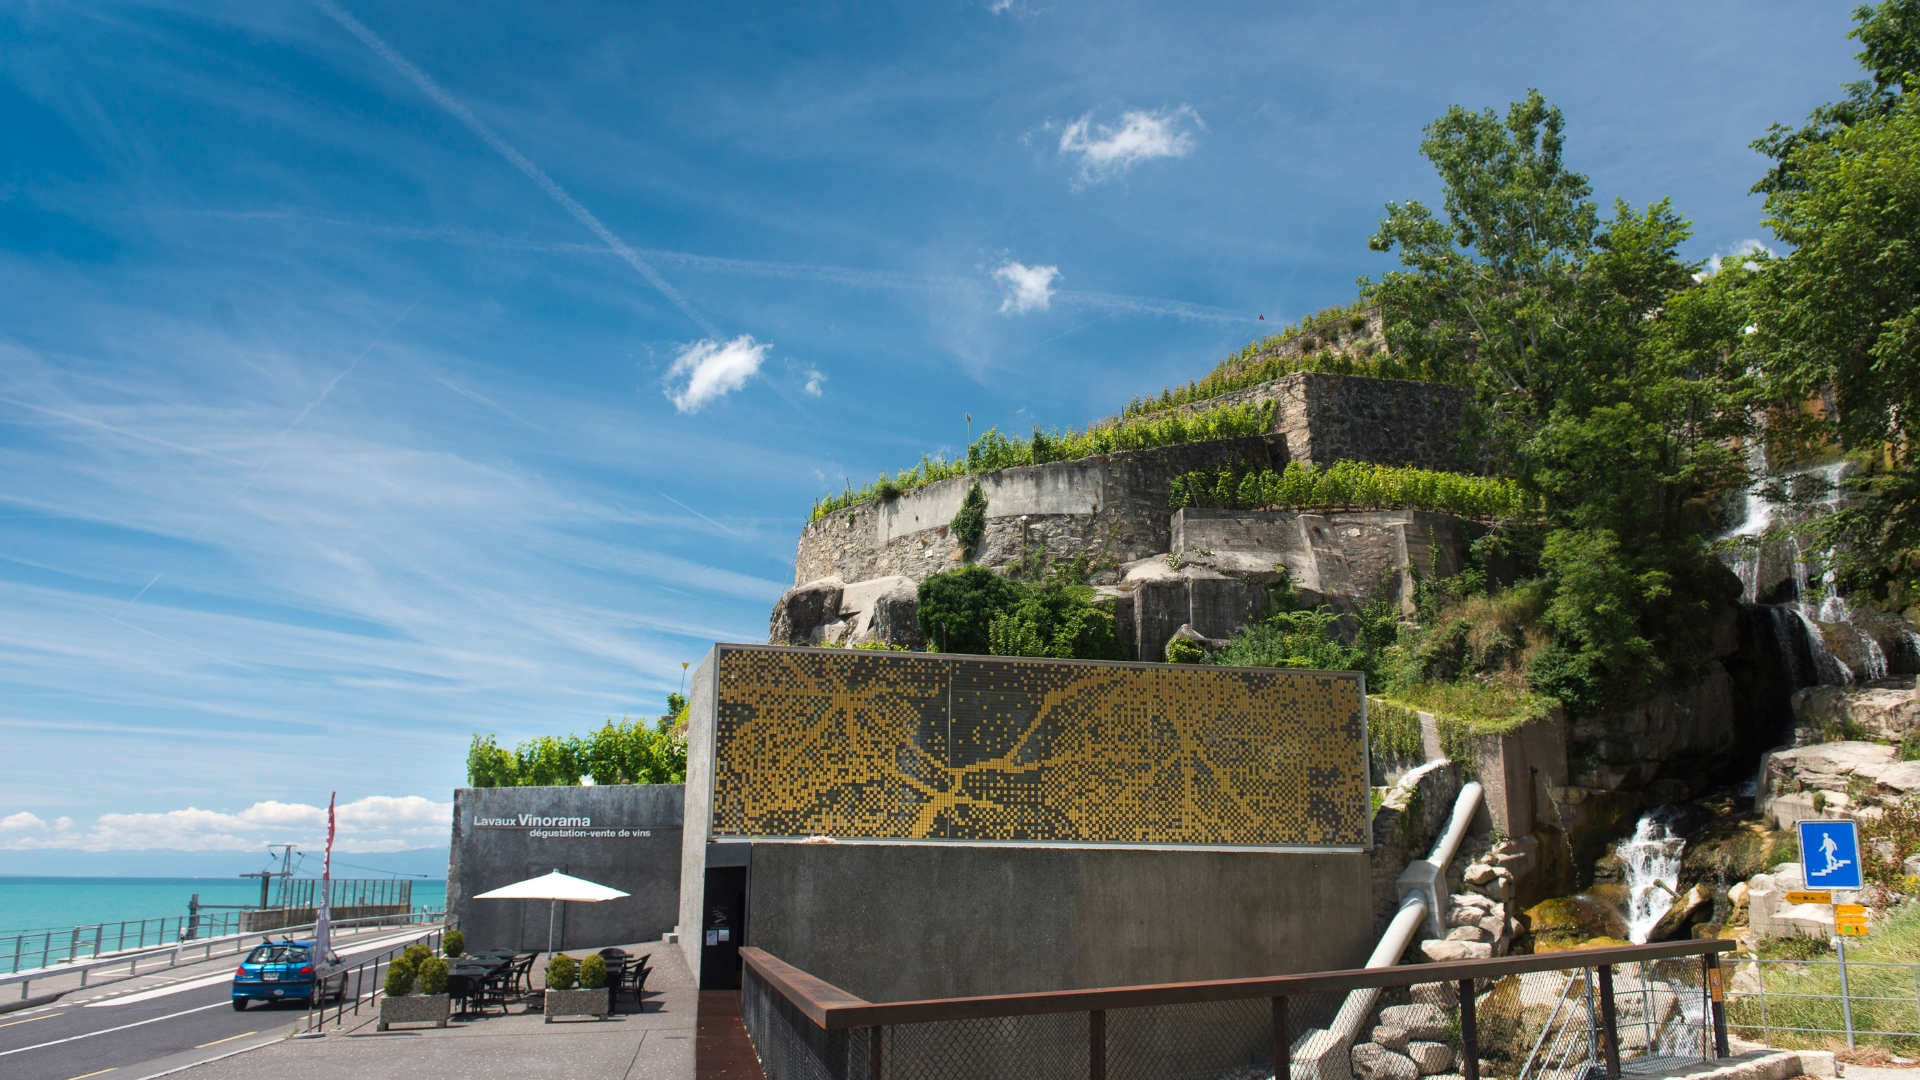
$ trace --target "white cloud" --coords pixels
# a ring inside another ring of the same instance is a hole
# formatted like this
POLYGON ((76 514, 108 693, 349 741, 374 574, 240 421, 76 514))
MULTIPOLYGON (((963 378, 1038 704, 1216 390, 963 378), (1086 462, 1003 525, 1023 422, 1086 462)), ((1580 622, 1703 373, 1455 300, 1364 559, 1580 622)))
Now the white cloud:
MULTIPOLYGON (((24 811, 0 818, 0 833, 32 833, 0 840, 0 850, 72 849, 92 852, 141 849, 250 851, 288 842, 314 853, 324 848, 326 817, 325 807, 268 800, 256 803, 234 814, 193 808, 157 813, 102 813, 90 828, 78 830, 70 818, 58 818, 50 829, 39 817, 24 811)), ((347 853, 394 851, 445 845, 450 837, 452 805, 416 796, 371 796, 337 806, 336 852, 347 853)))
POLYGON ((43 830, 47 828, 46 822, 30 812, 23 811, 4 817, 0 817, 0 833, 29 830, 43 830))
POLYGON ((1137 110, 1125 112, 1117 125, 1094 125, 1091 112, 1067 125, 1058 141, 1061 155, 1078 155, 1082 166, 1076 187, 1124 174, 1136 164, 1158 158, 1179 158, 1191 153, 1196 144, 1191 128, 1205 127, 1191 107, 1183 105, 1177 108, 1152 112, 1137 110))
POLYGON ((817 398, 823 396, 823 385, 828 377, 816 368, 808 367, 803 372, 805 379, 803 389, 806 394, 817 398))
POLYGON ((664 379, 667 384, 666 395, 682 413, 695 413, 711 401, 741 388, 759 370, 771 345, 756 342, 751 335, 742 335, 724 343, 709 339, 702 339, 689 345, 679 353, 664 379))
POLYGON ((1708 258, 1705 273, 1695 276, 1702 278, 1717 274, 1725 263, 1731 261, 1739 261, 1749 256, 1764 253, 1770 256, 1777 256, 1777 252, 1758 239, 1746 239, 1736 244, 1730 249, 1717 252, 1708 258))
POLYGON ((1003 313, 1022 313, 1049 308, 1054 292, 1054 283, 1061 275, 1056 265, 1028 266, 1013 261, 1009 261, 993 272, 993 278, 1002 284, 1006 293, 999 310, 1003 313))

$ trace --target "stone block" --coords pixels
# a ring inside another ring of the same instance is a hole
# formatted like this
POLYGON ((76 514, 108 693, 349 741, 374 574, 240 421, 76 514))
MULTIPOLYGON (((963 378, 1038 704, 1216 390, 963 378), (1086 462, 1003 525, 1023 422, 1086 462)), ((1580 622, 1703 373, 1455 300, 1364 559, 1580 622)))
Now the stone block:
POLYGON ((604 1020, 609 1014, 610 991, 605 988, 593 989, 545 990, 543 997, 544 1022, 551 1022, 555 1017, 572 1016, 592 1016, 604 1020))
POLYGON ((1404 1053, 1408 1047, 1410 1036, 1406 1029, 1387 1025, 1381 1025, 1373 1028, 1371 1035, 1371 1042, 1393 1052, 1404 1053))
POLYGON ((1432 1006, 1443 1009, 1449 1009, 1455 1007, 1458 1001, 1458 988, 1455 982, 1428 982, 1412 984, 1409 988, 1409 994, 1414 1003, 1432 1006))
POLYGON ((1444 1014, 1435 1006, 1423 1004, 1410 1004, 1383 1008, 1380 1015, 1382 1024, 1406 1029, 1411 1039, 1428 1041, 1444 1038, 1448 1032, 1444 1014))
POLYGON ((379 1016, 375 1030, 386 1031, 392 1023, 430 1023, 443 1028, 447 1026, 450 1013, 450 995, 443 993, 434 995, 409 995, 398 997, 381 997, 379 1016))
POLYGON ((1426 1076, 1445 1073, 1452 1069, 1455 1057, 1454 1051, 1444 1043, 1429 1041, 1414 1041, 1409 1044, 1405 1052, 1409 1058, 1413 1060, 1421 1075, 1426 1076))
POLYGON ((1489 943, 1431 939, 1420 943, 1419 949, 1429 962, 1443 963, 1472 959, 1483 959, 1492 957, 1492 947, 1489 943))
POLYGON ((1478 925, 1457 926, 1447 934, 1447 940, 1461 942, 1483 942, 1493 940, 1497 935, 1489 934, 1478 925))
POLYGON ((1412 1059, 1370 1042, 1354 1046, 1350 1056, 1353 1075, 1360 1080, 1416 1080, 1420 1073, 1412 1059))

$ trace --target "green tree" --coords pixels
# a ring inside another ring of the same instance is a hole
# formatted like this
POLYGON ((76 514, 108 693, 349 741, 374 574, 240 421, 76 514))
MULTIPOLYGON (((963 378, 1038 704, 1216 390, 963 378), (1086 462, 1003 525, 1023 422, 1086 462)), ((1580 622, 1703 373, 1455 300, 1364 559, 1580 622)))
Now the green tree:
POLYGON ((517 761, 512 753, 498 746, 494 734, 483 735, 476 733, 471 742, 467 766, 469 787, 493 787, 518 786, 517 761))
POLYGON ((954 570, 931 575, 918 586, 918 621, 929 642, 942 652, 986 654, 991 651, 990 628, 994 618, 1015 606, 1025 592, 1020 585, 980 566, 967 566, 954 570))
POLYGON ((1853 9, 1856 26, 1847 36, 1861 42, 1864 48, 1856 56, 1869 78, 1845 84, 1846 98, 1817 108, 1804 125, 1796 129, 1777 123, 1751 146, 1776 162, 1752 190, 1772 195, 1806 189, 1808 181, 1801 173, 1800 152, 1812 148, 1861 123, 1877 120, 1904 109, 1908 91, 1917 85, 1915 73, 1920 71, 1920 0, 1886 0, 1877 6, 1863 5, 1853 9))
POLYGON ((1795 250, 1785 258, 1756 260, 1756 311, 1749 348, 1762 359, 1777 406, 1778 427, 1798 443, 1844 447, 1867 467, 1852 485, 1859 496, 1825 524, 1851 588, 1891 589, 1898 601, 1912 604, 1920 571, 1913 552, 1920 547, 1920 462, 1915 459, 1916 418, 1920 416, 1920 165, 1920 123, 1909 88, 1920 47, 1920 0, 1857 9, 1854 35, 1868 46, 1859 56, 1872 77, 1849 87, 1849 100, 1817 110, 1809 126, 1791 134, 1775 133, 1759 145, 1778 161, 1767 181, 1766 225, 1795 250))
POLYGON ((1564 119, 1532 90, 1504 118, 1455 107, 1428 128, 1421 152, 1434 164, 1445 188, 1445 220, 1418 203, 1391 204, 1371 247, 1398 253, 1403 268, 1361 287, 1382 306, 1389 344, 1404 364, 1472 388, 1474 404, 1462 434, 1545 508, 1537 551, 1553 587, 1572 566, 1564 552, 1606 553, 1612 572, 1600 584, 1583 578, 1548 622, 1559 652, 1535 673, 1535 685, 1582 713, 1639 699, 1661 686, 1696 676, 1708 643, 1670 610, 1677 605, 1691 616, 1729 592, 1730 577, 1712 563, 1705 544, 1715 525, 1703 511, 1708 495, 1746 483, 1744 459, 1733 443, 1748 432, 1756 386, 1736 354, 1744 295, 1730 284, 1696 286, 1698 266, 1678 257, 1690 226, 1663 200, 1637 212, 1622 201, 1602 220, 1585 177, 1564 164, 1564 119), (1597 673, 1590 680, 1568 678, 1568 671, 1597 673), (1669 310, 1686 315, 1668 326, 1669 310))

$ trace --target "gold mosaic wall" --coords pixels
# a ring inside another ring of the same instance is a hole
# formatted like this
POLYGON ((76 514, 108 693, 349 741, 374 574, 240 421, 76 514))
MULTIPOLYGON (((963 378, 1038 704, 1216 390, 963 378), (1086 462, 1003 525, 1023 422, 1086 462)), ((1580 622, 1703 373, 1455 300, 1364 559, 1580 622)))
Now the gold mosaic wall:
POLYGON ((1358 846, 1370 843, 1361 680, 1349 673, 988 658, 859 651, 722 646, 717 651, 713 836, 791 837, 823 834, 843 838, 1289 846, 1358 846))

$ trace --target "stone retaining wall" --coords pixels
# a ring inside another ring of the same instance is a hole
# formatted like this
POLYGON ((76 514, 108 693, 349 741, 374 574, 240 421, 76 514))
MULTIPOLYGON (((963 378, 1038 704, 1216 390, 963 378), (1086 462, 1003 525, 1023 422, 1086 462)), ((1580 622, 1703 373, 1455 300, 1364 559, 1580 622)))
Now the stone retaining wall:
POLYGON ((1442 384, 1301 372, 1183 408, 1183 412, 1228 403, 1278 401, 1272 434, 1124 452, 956 478, 926 485, 884 502, 866 503, 834 512, 803 528, 796 556, 795 585, 838 575, 846 583, 899 574, 918 581, 961 560, 947 529, 970 484, 979 482, 988 498, 986 534, 974 559, 990 566, 1012 561, 1036 545, 1060 562, 1081 555, 1113 566, 1171 550, 1168 493, 1171 480, 1182 473, 1231 465, 1263 465, 1280 470, 1291 460, 1330 465, 1342 459, 1451 471, 1484 472, 1483 464, 1461 456, 1456 437, 1469 392, 1442 384))
POLYGON ((970 484, 979 482, 988 500, 986 533, 974 560, 989 566, 1016 560, 1030 547, 1041 547, 1057 562, 1083 555, 1117 567, 1122 563, 1169 551, 1171 511, 1167 503, 1172 478, 1187 472, 1231 465, 1283 467, 1289 459, 1284 438, 1253 436, 1102 455, 1073 461, 1007 469, 932 483, 885 502, 860 504, 823 517, 803 528, 796 555, 795 585, 835 576, 849 583, 898 574, 917 580, 961 564, 960 554, 947 529, 970 484))
POLYGON ((1447 384, 1306 372, 1299 372, 1175 409, 1185 414, 1227 405, 1278 402, 1272 432, 1286 437, 1294 460, 1327 466, 1343 459, 1447 471, 1485 473, 1487 462, 1462 454, 1458 440, 1461 416, 1472 395, 1469 390, 1447 384))

